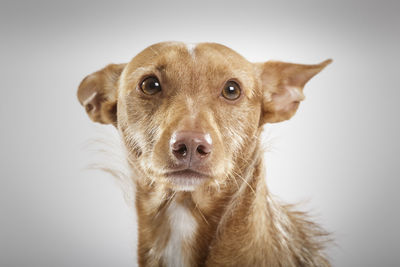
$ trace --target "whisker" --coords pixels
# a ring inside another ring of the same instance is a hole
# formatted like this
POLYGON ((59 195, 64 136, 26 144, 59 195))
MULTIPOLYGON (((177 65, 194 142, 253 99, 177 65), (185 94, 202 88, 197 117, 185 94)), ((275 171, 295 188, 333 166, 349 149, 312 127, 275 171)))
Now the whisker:
POLYGON ((199 213, 206 223, 208 226, 209 224, 207 220, 202 212, 198 206, 196 202, 195 209, 196 209, 200 212, 199 213))

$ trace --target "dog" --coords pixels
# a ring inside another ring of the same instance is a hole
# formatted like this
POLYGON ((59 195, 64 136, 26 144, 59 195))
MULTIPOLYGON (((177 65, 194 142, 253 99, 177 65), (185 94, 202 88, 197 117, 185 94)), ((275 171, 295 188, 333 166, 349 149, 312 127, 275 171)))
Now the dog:
POLYGON ((264 124, 281 122, 290 119, 296 112, 300 103, 304 99, 303 88, 308 81, 330 63, 330 59, 315 65, 294 64, 277 61, 251 63, 230 48, 217 43, 201 43, 193 45, 177 42, 164 42, 150 46, 138 54, 128 64, 111 64, 102 69, 87 76, 79 86, 77 96, 92 121, 115 126, 123 140, 135 185, 136 208, 138 216, 138 264, 142 266, 331 266, 324 252, 327 242, 330 238, 326 231, 310 220, 305 213, 294 210, 292 206, 283 204, 270 193, 266 185, 260 136, 264 124))

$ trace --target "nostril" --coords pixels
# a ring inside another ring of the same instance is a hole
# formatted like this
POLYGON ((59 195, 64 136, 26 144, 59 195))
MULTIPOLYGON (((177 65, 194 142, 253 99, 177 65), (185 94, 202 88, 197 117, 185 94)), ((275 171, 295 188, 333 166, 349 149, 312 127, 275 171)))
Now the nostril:
POLYGON ((86 111, 89 112, 93 109, 94 106, 92 104, 88 103, 85 108, 86 108, 86 111))
POLYGON ((173 149, 173 151, 174 153, 184 157, 187 155, 187 148, 185 144, 182 144, 178 145, 176 149, 173 149))
POLYGON ((211 152, 208 148, 203 145, 199 145, 197 148, 197 153, 201 154, 199 155, 202 156, 206 156, 211 152))

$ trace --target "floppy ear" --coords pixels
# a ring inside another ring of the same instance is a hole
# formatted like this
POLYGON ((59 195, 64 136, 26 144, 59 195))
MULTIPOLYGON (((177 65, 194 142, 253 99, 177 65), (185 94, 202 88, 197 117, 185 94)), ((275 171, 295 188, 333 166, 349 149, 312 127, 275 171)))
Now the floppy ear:
POLYGON ((104 68, 85 77, 80 84, 77 92, 78 100, 84 108, 92 121, 117 126, 117 87, 119 78, 126 64, 109 64, 104 68))
POLYGON ((258 65, 260 76, 261 88, 263 96, 261 124, 279 122, 290 119, 295 113, 301 101, 304 100, 303 87, 311 78, 322 70, 322 69, 333 61, 329 59, 319 64, 311 65, 294 64, 276 61, 269 61, 258 65))

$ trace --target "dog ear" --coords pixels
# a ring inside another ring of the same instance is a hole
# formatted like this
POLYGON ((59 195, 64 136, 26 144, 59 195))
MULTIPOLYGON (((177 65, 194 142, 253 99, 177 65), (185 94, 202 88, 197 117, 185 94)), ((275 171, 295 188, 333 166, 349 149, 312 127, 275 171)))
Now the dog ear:
POLYGON ((259 69, 262 92, 263 96, 261 124, 279 122, 290 119, 295 113, 301 101, 304 100, 303 87, 312 77, 318 73, 325 67, 333 61, 329 59, 319 64, 311 65, 294 64, 276 61, 269 61, 258 65, 259 69))
POLYGON ((80 84, 77 92, 78 100, 84 108, 92 121, 117 126, 117 87, 119 78, 126 64, 109 64, 104 68, 85 77, 80 84))

